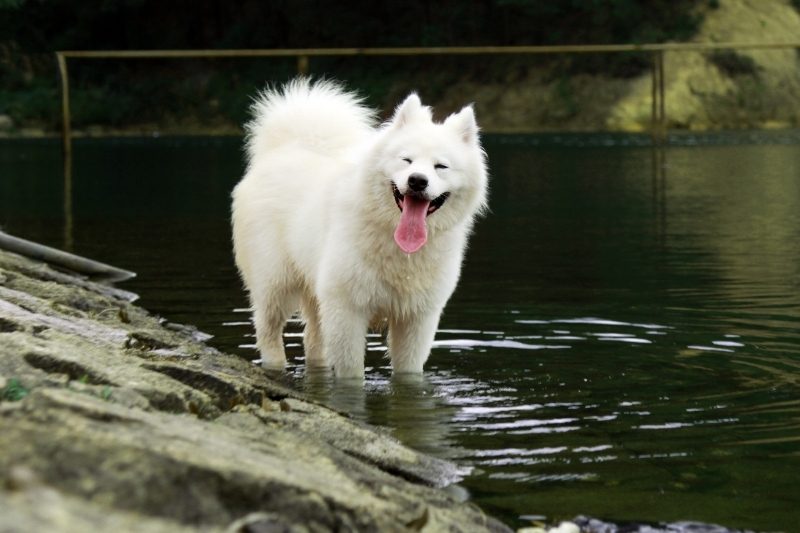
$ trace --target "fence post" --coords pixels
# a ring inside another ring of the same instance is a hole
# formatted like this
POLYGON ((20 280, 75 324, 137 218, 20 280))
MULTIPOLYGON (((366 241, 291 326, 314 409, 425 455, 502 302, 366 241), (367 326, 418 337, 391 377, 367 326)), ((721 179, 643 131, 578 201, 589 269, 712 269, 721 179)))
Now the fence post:
POLYGON ((72 142, 69 85, 67 59, 62 52, 56 52, 57 59, 60 76, 62 103, 62 136, 63 158, 64 184, 63 192, 64 198, 64 247, 67 251, 73 248, 73 218, 72 187, 72 142))
POLYGON ((68 156, 71 160, 71 123, 70 106, 69 85, 68 70, 66 58, 62 52, 56 52, 57 59, 60 77, 62 112, 62 140, 65 160, 68 156))
POLYGON ((664 50, 657 50, 653 52, 652 65, 651 109, 651 133, 654 144, 659 145, 664 142, 666 135, 666 119, 665 96, 664 67, 664 50))
POLYGON ((298 55, 297 58, 297 70, 299 75, 304 76, 308 74, 309 68, 309 56, 305 55, 298 55))

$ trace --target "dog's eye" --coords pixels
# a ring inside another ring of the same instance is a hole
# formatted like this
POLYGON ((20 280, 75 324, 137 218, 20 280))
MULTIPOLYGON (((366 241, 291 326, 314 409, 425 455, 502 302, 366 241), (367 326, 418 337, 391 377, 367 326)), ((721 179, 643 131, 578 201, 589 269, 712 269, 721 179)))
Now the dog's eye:
POLYGON ((405 157, 401 159, 409 164, 411 164, 413 162, 412 159, 405 157))
POLYGON ((439 163, 434 166, 435 169, 446 169, 450 168, 448 166, 444 164, 439 163))

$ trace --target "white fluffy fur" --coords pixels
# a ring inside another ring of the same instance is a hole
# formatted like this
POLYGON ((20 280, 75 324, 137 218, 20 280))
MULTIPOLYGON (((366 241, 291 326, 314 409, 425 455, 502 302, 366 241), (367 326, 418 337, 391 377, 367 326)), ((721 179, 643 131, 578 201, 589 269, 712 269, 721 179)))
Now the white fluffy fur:
POLYGON ((233 192, 233 235, 236 261, 251 298, 258 346, 264 367, 283 367, 286 362, 282 338, 284 323, 299 307, 305 322, 304 347, 308 366, 333 366, 336 376, 363 377, 365 337, 368 326, 387 319, 389 352, 394 372, 421 372, 427 359, 442 310, 457 284, 464 252, 474 218, 486 205, 487 171, 472 107, 466 107, 441 123, 432 122, 430 109, 423 106, 415 93, 406 98, 388 123, 375 127, 373 113, 354 96, 331 82, 311 83, 300 78, 281 89, 264 91, 253 108, 255 118, 248 126, 248 170, 233 192), (409 175, 414 172, 428 176, 430 198, 451 192, 443 206, 427 218, 428 242, 417 253, 406 255, 392 237, 401 215, 390 188, 393 182, 405 195, 409 175), (434 168, 443 163, 448 169, 434 168))

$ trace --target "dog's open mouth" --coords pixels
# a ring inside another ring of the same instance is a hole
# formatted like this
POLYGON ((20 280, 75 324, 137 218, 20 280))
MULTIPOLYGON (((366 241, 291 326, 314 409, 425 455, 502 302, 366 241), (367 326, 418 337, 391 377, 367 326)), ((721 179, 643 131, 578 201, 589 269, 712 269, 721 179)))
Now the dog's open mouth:
POLYGON ((451 193, 445 193, 432 200, 428 200, 424 195, 412 192, 402 195, 397 187, 392 183, 392 190, 396 204, 402 213, 394 234, 395 241, 404 253, 410 254, 419 250, 427 241, 427 228, 426 219, 443 205, 451 193))
MULTIPOLYGON (((446 192, 429 202, 427 209, 426 216, 430 215, 439 209, 443 205, 450 195, 450 192, 446 192)), ((405 196, 401 193, 393 182, 391 185, 395 201, 401 212, 403 211, 403 207, 405 196)), ((421 201, 424 200, 422 196, 418 196, 413 193, 409 193, 421 201)))

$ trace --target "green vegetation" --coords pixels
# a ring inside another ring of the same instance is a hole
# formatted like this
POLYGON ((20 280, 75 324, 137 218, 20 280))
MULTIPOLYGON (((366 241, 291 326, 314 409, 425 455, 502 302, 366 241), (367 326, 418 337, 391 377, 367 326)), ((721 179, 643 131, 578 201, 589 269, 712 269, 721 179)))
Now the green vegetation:
MULTIPOLYGON (((0 0, 0 114, 9 114, 16 123, 55 128, 58 124, 59 94, 52 51, 59 50, 330 47, 585 44, 647 42, 684 39, 692 35, 699 23, 698 1, 686 0, 564 0, 552 3, 535 0, 506 0, 425 2, 421 0, 390 0, 370 3, 305 0, 278 2, 209 0, 165 2, 154 0, 111 0, 76 2, 69 0, 0 0)), ((244 122, 250 97, 268 81, 279 82, 296 74, 294 60, 244 59, 240 60, 154 61, 124 61, 79 60, 71 62, 72 100, 75 125, 120 126, 151 123, 166 127, 175 122, 209 129, 244 122)), ((433 94, 456 81, 506 79, 543 63, 543 59, 515 58, 487 61, 483 59, 386 59, 320 58, 311 60, 311 73, 343 78, 366 93, 372 104, 383 107, 397 99, 399 92, 423 79, 425 88, 433 94)), ((598 72, 619 76, 635 75, 648 65, 644 57, 634 54, 548 59, 561 73, 598 72)))
POLYGON ((10 378, 6 385, 0 392, 0 401, 19 401, 26 397, 30 391, 16 378, 10 378))

